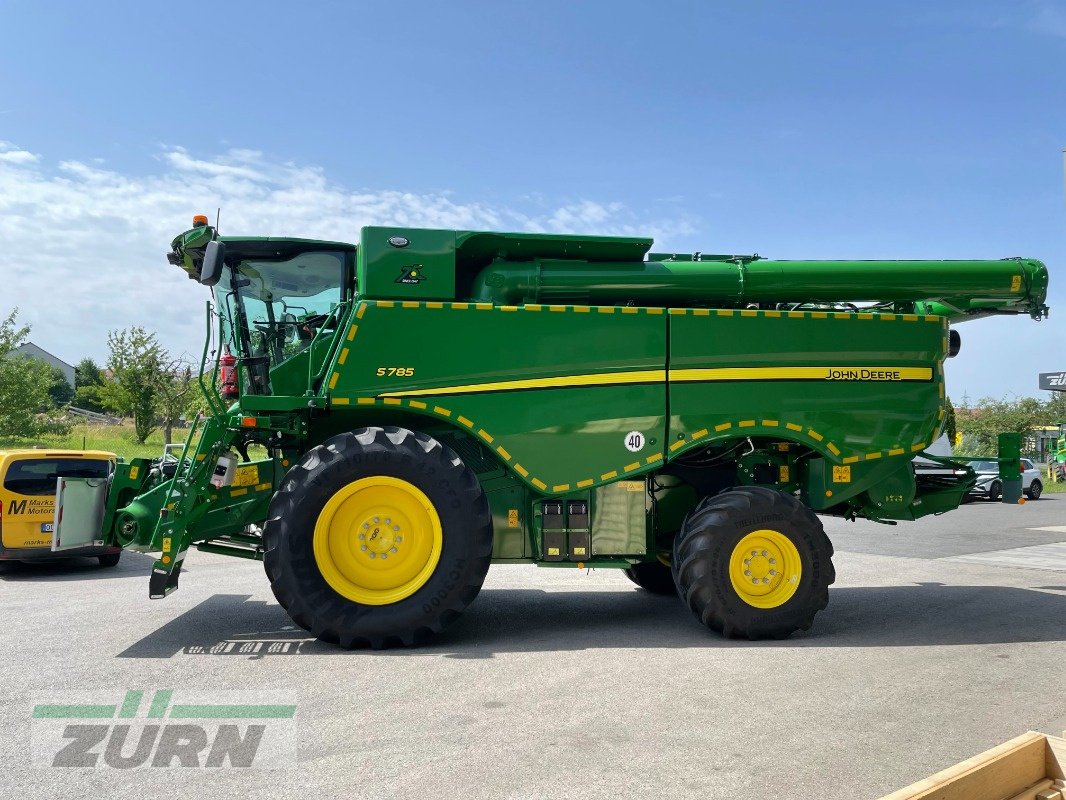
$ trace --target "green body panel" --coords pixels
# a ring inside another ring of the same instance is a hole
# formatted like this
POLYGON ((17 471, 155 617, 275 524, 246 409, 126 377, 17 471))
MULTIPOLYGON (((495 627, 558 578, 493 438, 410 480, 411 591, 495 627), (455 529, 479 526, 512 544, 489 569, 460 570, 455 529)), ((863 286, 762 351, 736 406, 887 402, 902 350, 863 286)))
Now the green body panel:
POLYGON ((598 309, 538 306, 510 310, 466 303, 437 303, 370 301, 358 304, 327 381, 331 407, 338 415, 353 407, 403 410, 417 427, 417 416, 433 416, 477 435, 528 486, 544 493, 563 493, 643 470, 662 460, 666 415, 665 371, 667 324, 662 309, 598 309), (647 443, 638 454, 627 450, 624 437, 631 431, 641 431, 647 443), (611 385, 611 381, 635 376, 633 381, 611 385), (577 375, 588 385, 573 386, 577 375))
MULTIPOLYGON (((327 379, 330 406, 337 415, 353 408, 437 417, 478 437, 531 489, 544 494, 564 494, 655 469, 694 448, 737 437, 768 436, 805 445, 838 465, 898 457, 907 462, 937 437, 944 414, 943 361, 947 323, 941 318, 910 315, 855 313, 727 311, 702 314, 682 309, 526 305, 511 307, 457 303, 365 301, 357 306, 327 379), (635 452, 626 447, 626 435, 635 431, 643 434, 645 445, 635 452), (798 367, 820 375, 797 380, 787 372, 798 367)), ((834 504, 855 493, 841 490, 834 504)))
POLYGON ((900 456, 908 461, 937 438, 945 412, 942 360, 945 356, 946 321, 941 318, 898 314, 750 311, 727 310, 701 315, 689 310, 670 314, 670 458, 715 440, 744 436, 769 436, 799 442, 839 465, 900 456))
POLYGON ((456 232, 451 230, 420 230, 417 236, 417 244, 400 247, 390 245, 389 241, 393 236, 408 242, 412 231, 399 228, 365 227, 362 232, 357 261, 357 283, 365 295, 384 298, 396 296, 426 299, 452 299, 455 295, 455 246, 456 232))

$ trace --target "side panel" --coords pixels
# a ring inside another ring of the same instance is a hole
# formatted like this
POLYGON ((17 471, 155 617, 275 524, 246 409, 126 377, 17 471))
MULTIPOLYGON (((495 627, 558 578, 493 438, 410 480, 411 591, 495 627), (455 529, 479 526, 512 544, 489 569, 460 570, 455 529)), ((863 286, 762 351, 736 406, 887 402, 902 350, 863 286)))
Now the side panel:
POLYGON ((365 301, 358 306, 327 382, 332 407, 381 406, 445 419, 478 435, 522 481, 543 494, 563 494, 650 469, 662 462, 665 431, 665 392, 666 318, 662 309, 567 306, 494 307, 490 304, 365 301))
POLYGON ((946 320, 933 316, 864 313, 794 312, 672 309, 670 316, 670 456, 676 456, 711 439, 758 435, 793 439, 821 452, 833 463, 848 464, 898 456, 911 457, 934 441, 944 416, 943 360, 946 348, 946 320))
POLYGON ((455 231, 372 227, 364 227, 357 257, 357 287, 361 295, 381 298, 400 297, 428 299, 451 299, 455 297, 455 231), (407 243, 396 247, 392 242, 407 243))

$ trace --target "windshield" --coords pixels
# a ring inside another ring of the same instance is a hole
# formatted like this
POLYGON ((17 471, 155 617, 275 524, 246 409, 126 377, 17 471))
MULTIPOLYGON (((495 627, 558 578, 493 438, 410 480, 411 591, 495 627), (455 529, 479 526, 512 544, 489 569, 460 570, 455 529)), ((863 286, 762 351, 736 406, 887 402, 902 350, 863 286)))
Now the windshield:
POLYGON ((974 470, 981 473, 993 472, 998 473, 999 469, 998 462, 990 461, 983 461, 977 462, 972 466, 974 470))
POLYGON ((269 369, 305 350, 341 300, 345 261, 345 253, 338 251, 308 251, 284 260, 243 260, 235 268, 227 266, 214 290, 218 309, 223 319, 224 337, 236 354, 243 356, 252 380, 251 392, 259 393, 269 392, 269 369))

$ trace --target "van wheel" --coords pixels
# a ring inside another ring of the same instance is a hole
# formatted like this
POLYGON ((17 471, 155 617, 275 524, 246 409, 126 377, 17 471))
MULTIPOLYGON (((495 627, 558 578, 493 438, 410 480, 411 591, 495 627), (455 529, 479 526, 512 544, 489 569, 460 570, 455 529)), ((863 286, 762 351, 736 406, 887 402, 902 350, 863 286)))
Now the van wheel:
POLYGON ((312 449, 288 472, 270 504, 264 530, 264 564, 274 595, 296 623, 317 637, 347 648, 409 646, 426 642, 460 615, 478 594, 490 564, 494 532, 487 498, 472 470, 449 448, 427 435, 396 427, 370 427, 339 435, 312 449))
POLYGON ((1042 483, 1038 480, 1034 479, 1030 486, 1025 492, 1030 500, 1036 500, 1040 498, 1042 491, 1042 483))
POLYGON ((111 568, 116 566, 120 563, 121 552, 118 553, 106 554, 97 557, 100 566, 104 568, 111 568))
POLYGON ((816 614, 828 604, 828 587, 835 579, 831 545, 818 518, 799 499, 764 487, 740 487, 703 499, 686 519, 674 543, 673 574, 683 600, 701 623, 727 637, 762 638, 783 638, 800 629, 809 630, 816 614))

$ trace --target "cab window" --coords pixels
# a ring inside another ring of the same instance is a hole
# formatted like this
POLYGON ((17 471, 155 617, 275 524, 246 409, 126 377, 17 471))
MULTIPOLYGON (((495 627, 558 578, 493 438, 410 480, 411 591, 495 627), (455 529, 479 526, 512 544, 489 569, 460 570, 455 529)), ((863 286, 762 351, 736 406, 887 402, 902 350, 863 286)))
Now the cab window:
POLYGON ((56 482, 59 477, 82 478, 107 478, 112 465, 109 461, 101 460, 50 458, 36 458, 15 461, 9 465, 3 484, 5 490, 16 494, 32 496, 54 495, 56 490, 56 482))

